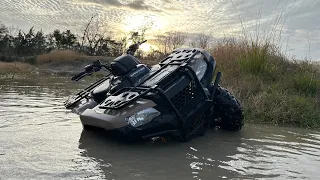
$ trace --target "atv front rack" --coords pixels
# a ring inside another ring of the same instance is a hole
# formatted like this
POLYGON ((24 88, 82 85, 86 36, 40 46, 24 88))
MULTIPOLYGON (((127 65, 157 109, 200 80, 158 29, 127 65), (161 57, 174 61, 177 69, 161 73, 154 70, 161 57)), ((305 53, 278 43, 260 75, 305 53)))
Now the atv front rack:
POLYGON ((104 82, 108 79, 109 79, 111 74, 109 74, 104 77, 100 79, 94 83, 82 90, 72 97, 68 99, 68 100, 64 102, 64 106, 67 108, 73 107, 72 106, 80 101, 85 98, 89 98, 88 97, 94 89, 104 82))
POLYGON ((190 79, 193 79, 201 91, 202 95, 208 99, 206 92, 204 91, 200 81, 198 80, 197 76, 192 68, 188 64, 196 54, 201 53, 201 51, 194 49, 186 49, 179 51, 175 51, 170 55, 159 63, 162 67, 148 77, 143 80, 137 85, 134 87, 125 87, 115 92, 110 96, 101 104, 100 104, 99 108, 106 109, 118 109, 128 105, 151 92, 155 92, 164 91, 157 85, 151 87, 143 85, 146 82, 163 71, 167 67, 171 65, 178 67, 168 74, 161 78, 158 82, 153 84, 160 84, 162 81, 166 81, 168 76, 177 73, 183 69, 188 69, 191 74, 190 79))

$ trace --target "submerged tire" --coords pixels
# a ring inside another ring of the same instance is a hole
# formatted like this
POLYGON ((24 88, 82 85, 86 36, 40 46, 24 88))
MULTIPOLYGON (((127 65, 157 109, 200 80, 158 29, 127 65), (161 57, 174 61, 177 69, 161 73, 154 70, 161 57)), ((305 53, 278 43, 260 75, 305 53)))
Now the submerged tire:
POLYGON ((218 126, 222 129, 232 131, 240 131, 244 124, 243 120, 244 120, 243 110, 242 107, 237 99, 226 89, 219 86, 217 89, 214 101, 214 106, 212 115, 212 119, 215 121, 212 123, 214 126, 218 126), (216 119, 221 119, 217 121, 216 120, 216 119))
POLYGON ((93 126, 87 125, 83 125, 83 129, 87 131, 97 131, 99 128, 93 126))

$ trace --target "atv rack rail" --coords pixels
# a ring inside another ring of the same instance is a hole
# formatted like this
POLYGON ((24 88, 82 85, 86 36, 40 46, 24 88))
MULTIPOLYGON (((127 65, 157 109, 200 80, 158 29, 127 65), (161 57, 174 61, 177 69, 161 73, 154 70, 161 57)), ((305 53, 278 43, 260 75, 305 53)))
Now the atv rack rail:
POLYGON ((92 91, 93 90, 98 86, 104 82, 108 79, 109 79, 111 74, 109 74, 104 77, 100 79, 86 88, 77 93, 77 94, 66 101, 64 102, 64 106, 67 108, 69 108, 78 102, 85 98, 89 98, 88 97, 92 91))

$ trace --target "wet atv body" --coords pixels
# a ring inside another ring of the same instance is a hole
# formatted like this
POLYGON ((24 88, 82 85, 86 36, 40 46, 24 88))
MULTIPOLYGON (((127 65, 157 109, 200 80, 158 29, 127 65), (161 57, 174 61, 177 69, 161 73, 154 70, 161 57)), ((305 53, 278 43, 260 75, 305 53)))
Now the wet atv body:
POLYGON ((66 107, 79 114, 84 128, 89 129, 101 128, 108 131, 112 135, 117 138, 129 140, 149 139, 155 137, 163 137, 170 136, 183 141, 187 141, 199 135, 204 135, 210 124, 219 125, 219 123, 225 126, 236 124, 235 127, 229 128, 229 130, 240 130, 243 124, 243 118, 241 106, 238 102, 230 101, 230 97, 221 95, 225 91, 217 84, 219 83, 220 73, 218 73, 217 78, 214 84, 211 83, 214 76, 215 67, 216 63, 212 56, 203 49, 191 48, 181 48, 175 50, 158 64, 150 68, 136 60, 132 55, 124 55, 114 60, 110 65, 111 73, 82 91, 65 103, 66 107), (229 99, 230 108, 236 108, 239 112, 229 123, 230 117, 219 106, 226 105, 227 99, 229 99), (223 103, 217 104, 218 101, 223 101, 223 103), (220 121, 215 120, 220 117, 220 121))

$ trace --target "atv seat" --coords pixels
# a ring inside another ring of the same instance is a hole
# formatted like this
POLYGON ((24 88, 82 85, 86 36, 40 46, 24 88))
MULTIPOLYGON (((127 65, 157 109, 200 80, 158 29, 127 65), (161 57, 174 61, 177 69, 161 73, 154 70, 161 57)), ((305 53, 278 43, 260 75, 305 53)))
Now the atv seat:
POLYGON ((114 72, 115 75, 119 76, 123 76, 125 75, 135 68, 139 64, 141 64, 139 60, 133 56, 131 55, 123 55, 117 58, 111 63, 111 67, 114 72))

